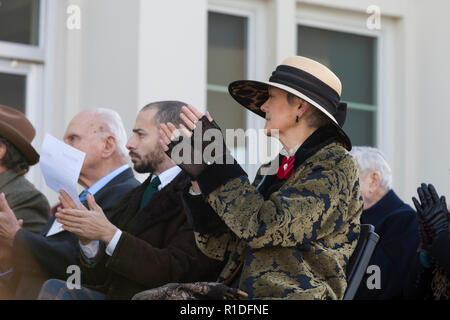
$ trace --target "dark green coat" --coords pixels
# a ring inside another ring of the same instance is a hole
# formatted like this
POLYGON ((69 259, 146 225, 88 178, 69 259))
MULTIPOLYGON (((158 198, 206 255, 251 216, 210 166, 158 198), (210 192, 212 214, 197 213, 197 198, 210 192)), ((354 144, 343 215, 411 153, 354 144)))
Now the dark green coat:
POLYGON ((0 192, 5 193, 6 199, 10 207, 13 211, 18 219, 23 219, 23 228, 34 233, 39 233, 46 224, 50 216, 50 207, 47 198, 39 191, 24 177, 12 171, 6 171, 0 175, 0 192))

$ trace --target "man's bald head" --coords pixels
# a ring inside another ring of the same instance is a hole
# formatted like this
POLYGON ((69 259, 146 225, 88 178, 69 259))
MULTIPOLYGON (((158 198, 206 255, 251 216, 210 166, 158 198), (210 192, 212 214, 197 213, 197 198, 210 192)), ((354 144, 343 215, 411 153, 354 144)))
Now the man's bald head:
POLYGON ((68 126, 64 137, 64 141, 75 148, 86 153, 86 157, 80 175, 80 182, 84 187, 83 180, 89 181, 84 184, 87 185, 91 182, 95 182, 97 178, 101 178, 105 172, 110 170, 127 163, 127 151, 125 147, 127 136, 121 119, 117 112, 107 109, 95 109, 81 112, 74 117, 68 126))

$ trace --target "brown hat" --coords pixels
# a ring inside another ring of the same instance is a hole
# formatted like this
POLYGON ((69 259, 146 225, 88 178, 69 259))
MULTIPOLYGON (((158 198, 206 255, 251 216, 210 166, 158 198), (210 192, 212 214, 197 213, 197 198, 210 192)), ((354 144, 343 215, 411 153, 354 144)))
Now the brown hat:
POLYGON ((261 109, 261 107, 269 97, 268 90, 269 87, 275 87, 288 92, 308 102, 315 107, 332 120, 332 124, 337 128, 340 140, 349 151, 352 149, 351 142, 349 138, 342 128, 345 122, 347 109, 347 104, 340 101, 341 97, 342 87, 341 82, 337 76, 325 66, 315 61, 305 57, 297 56, 286 58, 277 68, 273 73, 269 81, 261 81, 241 80, 233 82, 229 86, 229 92, 234 99, 243 106, 264 118, 265 114, 261 109))
POLYGON ((10 107, 0 105, 0 136, 6 139, 16 147, 23 155, 30 166, 38 163, 40 156, 31 144, 35 136, 36 132, 33 126, 23 113, 10 107))

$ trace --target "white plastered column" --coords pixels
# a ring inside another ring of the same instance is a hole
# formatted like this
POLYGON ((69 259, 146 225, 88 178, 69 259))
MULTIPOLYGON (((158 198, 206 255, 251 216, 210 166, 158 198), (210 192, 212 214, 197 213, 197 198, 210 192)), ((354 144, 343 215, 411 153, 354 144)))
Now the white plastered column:
POLYGON ((151 102, 163 100, 179 100, 193 105, 202 111, 206 110, 207 40, 207 0, 201 0, 192 1, 180 0, 149 1, 141 0, 140 5, 139 41, 138 100, 139 108, 151 102))

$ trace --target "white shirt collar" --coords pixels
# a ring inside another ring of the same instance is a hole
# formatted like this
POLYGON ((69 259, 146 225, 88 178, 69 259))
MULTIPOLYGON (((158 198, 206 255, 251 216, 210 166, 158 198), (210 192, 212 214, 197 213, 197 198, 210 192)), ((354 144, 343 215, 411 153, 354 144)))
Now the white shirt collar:
POLYGON ((280 150, 280 154, 286 157, 290 157, 295 155, 298 150, 301 146, 303 144, 299 144, 295 146, 288 151, 283 147, 281 151, 280 150))
POLYGON ((111 172, 99 180, 87 190, 92 195, 94 195, 105 186, 112 180, 117 176, 129 168, 129 164, 125 164, 111 172))
MULTIPOLYGON (((160 190, 164 188, 167 185, 182 171, 180 167, 176 166, 173 167, 163 172, 159 175, 158 176, 161 182, 162 183, 158 186, 158 190, 160 190)), ((157 176, 153 175, 151 180, 152 180, 157 176)))

